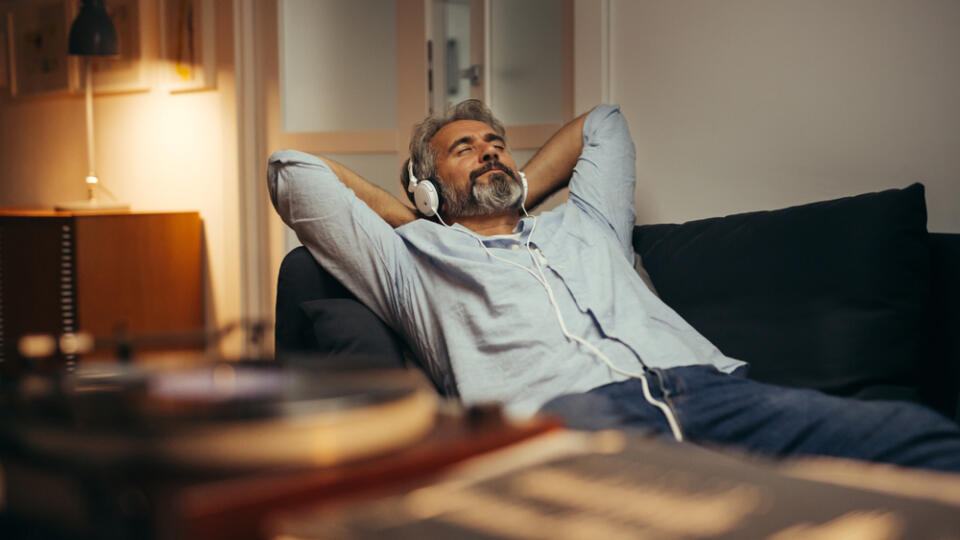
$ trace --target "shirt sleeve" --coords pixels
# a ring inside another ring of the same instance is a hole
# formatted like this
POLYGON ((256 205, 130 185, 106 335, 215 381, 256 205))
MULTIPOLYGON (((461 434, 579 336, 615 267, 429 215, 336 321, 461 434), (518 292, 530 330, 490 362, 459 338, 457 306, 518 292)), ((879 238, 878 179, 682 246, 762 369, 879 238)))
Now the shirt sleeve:
POLYGON ((632 258, 632 233, 636 218, 634 207, 634 193, 636 181, 635 165, 636 151, 626 121, 618 106, 602 105, 595 108, 585 119, 583 131, 583 149, 574 170, 570 183, 570 201, 593 218, 609 227, 616 236, 628 257, 632 258))
POLYGON ((397 315, 398 297, 402 288, 398 284, 410 272, 404 272, 404 267, 411 264, 411 257, 402 240, 388 224, 345 186, 325 163, 314 155, 292 150, 281 150, 270 156, 268 163, 267 182, 273 205, 284 222, 294 230, 298 238, 308 249, 320 264, 380 317, 394 328, 398 327, 397 315))

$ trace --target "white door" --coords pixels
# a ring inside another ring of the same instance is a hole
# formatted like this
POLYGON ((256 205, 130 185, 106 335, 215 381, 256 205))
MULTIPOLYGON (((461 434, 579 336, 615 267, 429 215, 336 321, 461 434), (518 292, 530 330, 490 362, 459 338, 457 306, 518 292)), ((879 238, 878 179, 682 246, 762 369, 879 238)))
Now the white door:
POLYGON ((483 100, 507 128, 508 141, 519 163, 523 163, 565 122, 573 118, 573 0, 429 0, 427 31, 430 36, 430 111, 438 111, 471 97, 483 100))
MULTIPOLYGON (((284 147, 324 155, 347 165, 380 187, 406 201, 399 184, 399 168, 406 157, 411 126, 431 112, 470 96, 485 100, 507 127, 507 139, 522 164, 573 114, 573 0, 266 0, 257 2, 259 56, 267 153, 284 147)), ((272 291, 280 261, 297 240, 271 211, 267 250, 271 255, 268 288, 272 291)))

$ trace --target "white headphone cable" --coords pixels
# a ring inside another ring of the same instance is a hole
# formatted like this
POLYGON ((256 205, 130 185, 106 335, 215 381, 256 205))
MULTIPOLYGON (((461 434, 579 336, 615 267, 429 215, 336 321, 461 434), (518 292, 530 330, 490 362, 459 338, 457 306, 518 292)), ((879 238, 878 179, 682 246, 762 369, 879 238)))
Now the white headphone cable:
MULTIPOLYGON (((599 358, 613 371, 622 375, 640 380, 644 396, 648 403, 656 407, 662 411, 669 425, 674 438, 679 442, 683 442, 683 435, 679 424, 673 412, 667 404, 653 397, 650 391, 648 382, 644 373, 635 373, 618 367, 596 347, 585 339, 570 333, 567 329, 551 287, 547 281, 545 274, 536 256, 530 248, 528 239, 527 248, 542 279, 538 279, 545 287, 561 328, 562 333, 569 339, 582 345, 599 358)), ((521 265, 517 265, 531 273, 533 272, 521 265)), ((499 259, 508 262, 504 259, 499 259)))
MULTIPOLYGON (((484 251, 493 259, 518 267, 531 275, 545 288, 563 334, 567 339, 579 343, 599 358, 613 371, 622 375, 640 380, 644 397, 648 403, 660 409, 664 415, 675 439, 680 443, 684 440, 681 428, 671 408, 665 403, 653 397, 650 391, 648 382, 644 373, 636 373, 619 368, 596 347, 583 338, 571 334, 567 329, 554 294, 536 255, 530 245, 531 240, 537 224, 536 217, 530 216, 525 207, 525 201, 526 189, 520 202, 522 211, 526 217, 532 218, 533 225, 525 243, 526 248, 537 270, 537 274, 525 266, 495 255, 489 250, 480 237, 465 230, 459 231, 476 239, 484 251)), ((453 229, 444 222, 438 211, 435 216, 443 226, 453 229)), ((408 164, 412 179, 412 163, 408 164)))
MULTIPOLYGON (((491 258, 519 268, 530 274, 535 279, 545 288, 563 334, 567 339, 579 343, 599 358, 613 371, 622 375, 640 380, 644 397, 648 403, 660 409, 665 416, 674 438, 679 442, 683 442, 684 438, 679 423, 670 407, 665 403, 653 397, 644 373, 636 373, 619 368, 596 347, 583 338, 571 334, 567 329, 553 291, 539 262, 536 255, 530 245, 530 241, 536 228, 537 222, 536 218, 529 215, 521 200, 521 208, 526 216, 532 218, 533 224, 526 241, 525 246, 540 276, 528 267, 500 257, 492 253, 483 242, 481 238, 466 231, 459 231, 476 239, 482 248, 491 258)), ((450 228, 441 218, 437 213, 441 224, 450 228)))

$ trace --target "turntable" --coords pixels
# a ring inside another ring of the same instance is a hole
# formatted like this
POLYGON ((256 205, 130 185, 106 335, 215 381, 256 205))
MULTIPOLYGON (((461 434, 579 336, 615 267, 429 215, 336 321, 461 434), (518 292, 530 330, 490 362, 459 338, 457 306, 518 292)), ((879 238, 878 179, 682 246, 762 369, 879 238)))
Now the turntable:
POLYGON ((12 444, 40 454, 65 460, 110 463, 138 461, 192 467, 327 466, 373 455, 410 444, 423 437, 434 425, 438 401, 431 386, 415 371, 308 373, 261 365, 247 365, 221 362, 211 366, 180 369, 151 369, 118 364, 83 367, 61 378, 24 379, 5 408, 3 432, 12 444))
POLYGON ((428 476, 467 458, 556 428, 556 422, 537 420, 519 424, 504 421, 497 407, 466 409, 439 401, 432 386, 419 371, 343 369, 307 372, 259 362, 221 362, 169 369, 123 364, 84 365, 56 376, 27 375, 4 393, 0 421, 0 472, 6 492, 0 499, 0 537, 34 537, 38 525, 53 537, 108 538, 257 538, 262 517, 273 511, 347 497, 428 476))

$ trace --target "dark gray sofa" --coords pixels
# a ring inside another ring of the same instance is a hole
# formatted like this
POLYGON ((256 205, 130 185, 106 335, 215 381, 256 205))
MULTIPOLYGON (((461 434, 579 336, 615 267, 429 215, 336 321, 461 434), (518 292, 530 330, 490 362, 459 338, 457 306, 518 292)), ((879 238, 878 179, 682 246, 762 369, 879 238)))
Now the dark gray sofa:
MULTIPOLYGON (((750 378, 783 385, 815 388, 831 394, 867 399, 901 399, 925 404, 958 421, 960 417, 960 234, 927 233, 924 186, 914 186, 771 211, 748 213, 678 224, 636 226, 633 243, 661 298, 728 355, 751 363, 750 378)), ((283 261, 278 281, 276 313, 276 350, 281 361, 310 363, 318 367, 344 365, 371 367, 404 365, 404 342, 317 264, 305 247, 293 249, 283 261)))

